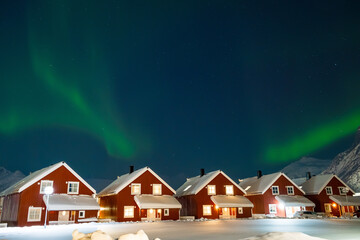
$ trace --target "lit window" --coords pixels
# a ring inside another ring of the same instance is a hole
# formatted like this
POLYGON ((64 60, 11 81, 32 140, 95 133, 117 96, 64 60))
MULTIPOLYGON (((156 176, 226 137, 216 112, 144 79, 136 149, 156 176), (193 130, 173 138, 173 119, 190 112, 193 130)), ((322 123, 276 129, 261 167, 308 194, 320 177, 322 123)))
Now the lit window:
POLYGON ((292 186, 288 186, 286 187, 287 189, 287 194, 290 195, 294 195, 294 187, 292 186))
POLYGON ((43 180, 41 181, 40 190, 40 194, 45 194, 45 188, 49 186, 49 187, 53 187, 53 181, 47 180, 43 180))
POLYGON ((212 205, 203 205, 203 215, 205 216, 212 215, 211 206, 212 205))
POLYGON ((276 214, 277 212, 276 208, 276 204, 269 204, 269 210, 270 214, 276 214))
POLYGON ((68 182, 68 194, 78 194, 79 192, 79 182, 68 182))
POLYGON ((243 209, 244 208, 240 207, 238 209, 238 214, 243 214, 243 209))
POLYGON ((208 195, 216 195, 216 189, 215 185, 208 185, 207 190, 208 188, 208 195))
POLYGON ((124 206, 124 218, 133 218, 134 216, 134 206, 124 206))
POLYGON ((331 204, 327 203, 324 204, 325 208, 325 212, 330 213, 328 212, 332 212, 331 204))
POLYGON ((332 187, 330 186, 328 186, 324 189, 326 190, 326 194, 328 195, 332 195, 333 194, 332 189, 332 187))
POLYGON ((85 218, 85 211, 79 211, 79 218, 85 218))
POLYGON ((344 187, 339 187, 340 196, 341 195, 346 195, 347 193, 347 189, 344 187))
POLYGON ((164 216, 169 216, 169 209, 164 209, 164 216))
POLYGON ((153 195, 161 195, 162 193, 162 185, 160 184, 153 184, 153 195))
POLYGON ((29 207, 28 213, 28 217, 27 221, 29 222, 33 222, 40 221, 41 219, 41 214, 42 208, 40 207, 29 207))
POLYGON ((275 195, 279 195, 279 187, 277 186, 272 186, 272 194, 275 195))
POLYGON ((234 192, 233 185, 227 185, 225 186, 226 190, 226 195, 234 195, 234 192))
POLYGON ((141 184, 134 183, 132 184, 131 185, 131 193, 132 195, 136 195, 141 194, 141 184))

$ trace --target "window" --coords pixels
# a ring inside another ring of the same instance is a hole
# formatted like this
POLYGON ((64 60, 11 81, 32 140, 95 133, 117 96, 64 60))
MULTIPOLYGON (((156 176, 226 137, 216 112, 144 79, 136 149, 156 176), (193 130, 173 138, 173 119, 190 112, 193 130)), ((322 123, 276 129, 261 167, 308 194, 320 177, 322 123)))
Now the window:
POLYGON ((208 185, 207 190, 208 188, 208 195, 216 195, 216 189, 215 185, 208 185))
POLYGON ((339 187, 339 191, 340 195, 347 195, 347 191, 348 192, 346 188, 344 187, 339 187))
POLYGON ((233 185, 227 185, 225 186, 226 190, 226 195, 234 195, 234 192, 233 185))
POLYGON ((162 185, 160 184, 153 184, 153 195, 161 195, 162 193, 162 185))
POLYGON ((71 194, 78 194, 79 192, 79 182, 68 182, 68 192, 66 193, 71 194))
POLYGON ((203 215, 205 216, 212 215, 211 206, 212 205, 203 205, 203 215))
POLYGON ((270 214, 276 214, 277 212, 276 208, 276 204, 269 204, 269 210, 270 214))
POLYGON ((272 194, 275 195, 279 195, 279 187, 277 186, 272 186, 272 194))
POLYGON ((332 212, 331 204, 327 203, 324 204, 325 208, 325 212, 329 213, 332 212))
POLYGON ((164 216, 169 216, 169 209, 164 209, 164 216))
POLYGON ((85 218, 85 211, 79 211, 79 218, 85 218))
POLYGON ((294 195, 294 187, 292 186, 288 186, 286 187, 287 189, 287 194, 290 195, 294 195))
POLYGON ((41 219, 41 214, 42 208, 40 207, 29 207, 28 213, 28 217, 27 221, 29 222, 33 222, 40 221, 41 219))
POLYGON ((45 188, 49 186, 52 187, 53 187, 53 181, 47 180, 43 180, 41 181, 40 190, 40 194, 45 194, 45 188))
POLYGON ((132 195, 136 195, 141 194, 141 184, 134 183, 132 184, 131 185, 131 193, 132 195))
POLYGON ((332 195, 333 194, 332 189, 332 187, 330 186, 328 186, 324 189, 326 190, 326 194, 328 195, 332 195))
POLYGON ((134 206, 124 206, 124 218, 133 218, 134 216, 134 206))
POLYGON ((243 209, 244 208, 240 207, 238 209, 238 214, 243 214, 243 209))
POLYGON ((301 206, 301 211, 305 211, 306 209, 306 207, 305 206, 301 206))

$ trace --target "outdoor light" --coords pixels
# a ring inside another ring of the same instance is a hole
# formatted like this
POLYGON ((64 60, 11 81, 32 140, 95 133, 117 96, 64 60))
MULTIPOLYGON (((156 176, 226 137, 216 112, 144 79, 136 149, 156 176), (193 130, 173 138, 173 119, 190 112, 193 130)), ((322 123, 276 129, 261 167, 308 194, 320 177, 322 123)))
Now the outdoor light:
POLYGON ((66 215, 66 211, 62 211, 62 215, 65 216, 66 215))
POLYGON ((161 213, 161 209, 158 209, 158 213, 161 213))
POLYGON ((150 209, 150 213, 153 213, 153 209, 150 209))
POLYGON ((52 186, 48 186, 44 189, 44 193, 45 193, 47 198, 46 202, 46 206, 45 219, 44 228, 46 228, 47 217, 48 211, 49 195, 51 195, 52 194, 54 190, 52 186))
POLYGON ((284 205, 282 204, 277 205, 279 206, 279 208, 283 209, 284 207, 284 205))
POLYGON ((218 209, 220 207, 216 205, 215 204, 215 208, 218 209))
POLYGON ((331 205, 335 208, 337 206, 336 203, 334 203, 331 205))

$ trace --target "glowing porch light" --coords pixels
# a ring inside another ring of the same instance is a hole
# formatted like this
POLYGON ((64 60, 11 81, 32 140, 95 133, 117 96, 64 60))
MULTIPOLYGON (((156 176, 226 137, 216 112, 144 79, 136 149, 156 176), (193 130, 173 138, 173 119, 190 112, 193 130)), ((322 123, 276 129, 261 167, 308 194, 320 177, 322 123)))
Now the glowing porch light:
POLYGON ((66 211, 62 211, 62 215, 65 216, 66 215, 66 211))
POLYGON ((161 213, 161 209, 158 209, 158 213, 161 213))
POLYGON ((152 214, 153 213, 153 209, 150 209, 150 213, 152 214))
POLYGON ((215 204, 215 209, 218 209, 220 207, 216 205, 215 204))
POLYGON ((337 205, 338 204, 334 203, 331 205, 335 208, 337 205))

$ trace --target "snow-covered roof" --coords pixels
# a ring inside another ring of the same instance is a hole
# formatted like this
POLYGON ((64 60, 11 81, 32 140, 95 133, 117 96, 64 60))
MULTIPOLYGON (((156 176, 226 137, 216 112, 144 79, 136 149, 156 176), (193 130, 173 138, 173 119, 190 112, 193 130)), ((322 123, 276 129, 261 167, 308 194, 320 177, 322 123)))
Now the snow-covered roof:
POLYGON ((160 177, 151 169, 149 167, 145 167, 140 169, 139 169, 131 173, 123 174, 125 175, 120 176, 110 184, 101 191, 99 192, 98 196, 102 196, 113 195, 118 193, 123 189, 130 184, 137 178, 147 171, 151 173, 161 182, 167 187, 175 194, 175 190, 172 188, 160 177))
POLYGON ((345 184, 342 180, 335 175, 333 174, 323 174, 321 175, 317 175, 312 177, 301 185, 302 187, 302 191, 303 189, 306 194, 314 195, 312 194, 319 194, 328 184, 333 178, 334 177, 338 179, 345 187, 350 188, 348 189, 354 193, 355 193, 352 189, 345 184))
POLYGON ((246 197, 237 195, 238 196, 215 195, 217 196, 211 196, 211 200, 219 207, 223 208, 224 207, 254 207, 253 203, 248 199, 246 197))
POLYGON ((247 195, 251 195, 264 194, 273 184, 280 176, 283 176, 288 180, 302 192, 304 193, 294 182, 283 173, 279 172, 278 172, 270 174, 264 175, 262 175, 259 179, 257 176, 249 178, 244 179, 239 183, 240 187, 241 187, 246 190, 247 195))
POLYGON ((315 204, 311 201, 305 197, 303 196, 296 195, 292 196, 286 195, 277 195, 279 196, 275 196, 275 199, 279 201, 279 203, 280 203, 285 206, 302 206, 307 207, 305 206, 311 207, 315 207, 315 204))
MULTIPOLYGON (((56 194, 52 194, 54 195, 49 195, 49 198, 47 208, 50 211, 76 210, 100 210, 100 207, 95 198, 92 197, 87 195, 78 195, 56 194)), ((47 195, 43 195, 43 200, 46 205, 47 201, 47 195)))
POLYGON ((198 176, 187 179, 187 181, 181 186, 176 190, 176 192, 175 196, 179 197, 182 196, 191 195, 195 195, 202 189, 219 174, 221 174, 224 176, 233 184, 239 189, 243 192, 245 193, 245 191, 229 177, 223 172, 221 170, 217 170, 217 171, 210 172, 202 176, 198 176))
POLYGON ((335 195, 331 195, 333 196, 328 197, 339 205, 342 206, 360 206, 360 197, 356 196, 351 196, 335 195))
POLYGON ((168 195, 157 196, 151 195, 136 195, 134 198, 135 202, 136 202, 140 209, 153 209, 151 208, 158 209, 172 208, 176 208, 178 209, 182 207, 180 203, 172 196, 168 195))
POLYGON ((300 187, 305 181, 306 183, 307 178, 305 177, 301 177, 303 178, 296 178, 294 179, 293 177, 292 181, 300 187))
POLYGON ((51 173, 62 166, 66 168, 85 185, 94 193, 96 193, 96 190, 94 189, 69 166, 64 162, 59 162, 48 167, 41 169, 30 174, 24 178, 0 193, 0 196, 4 196, 16 193, 20 193, 21 192, 33 184, 37 182, 45 177, 49 174, 51 173))

